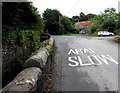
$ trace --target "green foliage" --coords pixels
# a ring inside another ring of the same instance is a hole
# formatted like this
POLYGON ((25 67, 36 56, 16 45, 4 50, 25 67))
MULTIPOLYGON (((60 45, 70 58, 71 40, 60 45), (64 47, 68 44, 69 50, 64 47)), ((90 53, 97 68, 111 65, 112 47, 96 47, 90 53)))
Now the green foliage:
POLYGON ((98 34, 99 33, 95 32, 90 34, 86 34, 83 36, 98 36, 98 34))
POLYGON ((2 5, 2 11, 3 9, 2 13, 3 11, 2 16, 3 16, 2 19, 4 20, 3 23, 4 26, 8 26, 13 27, 14 30, 18 29, 19 30, 33 29, 40 30, 38 29, 43 29, 44 26, 42 18, 40 16, 37 11, 35 7, 34 8, 31 2, 3 2, 2 5))
POLYGON ((3 12, 2 14, 3 18, 2 35, 3 42, 9 43, 11 44, 23 46, 24 45, 28 47, 33 48, 33 47, 35 48, 36 46, 39 47, 40 39, 41 34, 43 33, 44 25, 43 20, 39 14, 37 10, 32 4, 31 2, 3 2, 2 5, 3 12))
POLYGON ((115 42, 120 43, 120 36, 116 36, 118 37, 115 37, 114 41, 115 39, 115 42))
POLYGON ((91 20, 96 26, 102 25, 103 21, 104 21, 104 17, 107 15, 104 14, 100 14, 96 16, 96 17, 91 20))
POLYGON ((108 8, 104 10, 104 12, 98 15, 94 18, 92 19, 94 20, 92 20, 95 25, 102 28, 102 29, 110 31, 116 33, 115 30, 118 29, 119 29, 120 25, 119 21, 120 22, 119 16, 120 18, 120 15, 115 12, 117 11, 113 8, 108 8))
POLYGON ((112 18, 104 20, 103 24, 101 25, 103 25, 103 29, 107 29, 109 31, 114 31, 116 28, 117 21, 116 23, 115 20, 112 18))
POLYGON ((64 35, 71 36, 77 35, 79 34, 69 33, 68 34, 64 34, 64 35))
POLYGON ((80 19, 79 16, 73 16, 72 19, 74 23, 77 22, 79 22, 80 19))
POLYGON ((85 14, 81 12, 79 16, 80 16, 80 21, 87 21, 88 20, 85 14))
POLYGON ((116 14, 117 18, 117 29, 120 29, 120 13, 116 14))
POLYGON ((95 26, 91 26, 89 29, 91 32, 92 33, 96 32, 96 31, 98 27, 95 26))
POLYGON ((48 45, 49 41, 49 39, 46 40, 42 42, 39 42, 39 44, 40 45, 36 46, 36 50, 34 52, 33 51, 31 56, 35 55, 38 51, 39 48, 39 50, 47 45, 48 45))
POLYGON ((29 47, 34 47, 39 46, 40 42, 40 38, 42 31, 36 30, 37 31, 33 30, 21 30, 23 31, 19 31, 19 33, 16 32, 18 31, 9 31, 7 34, 6 38, 4 37, 3 36, 3 40, 7 42, 8 43, 13 44, 17 45, 15 44, 22 46, 23 45, 29 47), (17 35, 18 33, 20 35, 17 35))
POLYGON ((86 15, 88 21, 89 20, 90 21, 92 19, 97 15, 95 14, 90 14, 92 13, 86 15))
POLYGON ((116 29, 114 32, 118 35, 120 35, 120 29, 116 29))
POLYGON ((61 14, 58 10, 54 9, 53 10, 51 9, 46 9, 43 14, 43 17, 45 25, 45 30, 49 30, 47 31, 51 34, 59 34, 59 27, 60 23, 59 25, 60 19, 58 18, 62 15, 61 14))
POLYGON ((46 9, 43 14, 43 18, 45 22, 45 30, 49 30, 47 31, 51 34, 63 34, 72 32, 73 28, 72 23, 72 19, 69 18, 65 16, 64 15, 63 17, 59 11, 54 9, 55 10, 50 9, 46 9))
POLYGON ((77 34, 81 33, 80 32, 80 30, 78 29, 74 29, 73 28, 72 33, 77 34))
POLYGON ((92 19, 97 15, 93 14, 90 14, 92 13, 85 15, 82 11, 79 16, 73 16, 72 19, 74 23, 77 22, 84 21, 88 21, 92 19))
POLYGON ((20 35, 21 33, 21 38, 20 43, 26 46, 31 47, 39 46, 41 33, 40 31, 26 30, 25 30, 21 31, 20 35))
POLYGON ((108 8, 104 10, 104 13, 111 13, 112 14, 116 12, 116 9, 114 8, 108 8))
POLYGON ((65 16, 61 16, 60 19, 61 19, 60 22, 60 34, 64 34, 71 33, 73 29, 72 23, 69 18, 65 16))

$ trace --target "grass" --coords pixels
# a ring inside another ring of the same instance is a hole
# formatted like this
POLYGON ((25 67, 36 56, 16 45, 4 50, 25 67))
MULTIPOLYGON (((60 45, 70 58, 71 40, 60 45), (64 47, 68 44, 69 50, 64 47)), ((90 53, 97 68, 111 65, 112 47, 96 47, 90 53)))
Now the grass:
POLYGON ((120 43, 120 36, 116 36, 118 37, 115 37, 114 41, 115 39, 115 42, 120 43))
POLYGON ((82 36, 98 36, 97 32, 96 32, 92 34, 85 34, 82 36))
POLYGON ((65 34, 63 35, 71 36, 75 35, 79 35, 79 34, 67 33, 69 34, 65 34))
POLYGON ((72 36, 77 35, 90 36, 98 36, 96 31, 95 33, 89 34, 88 33, 84 34, 75 34, 71 33, 65 34, 63 35, 72 36))

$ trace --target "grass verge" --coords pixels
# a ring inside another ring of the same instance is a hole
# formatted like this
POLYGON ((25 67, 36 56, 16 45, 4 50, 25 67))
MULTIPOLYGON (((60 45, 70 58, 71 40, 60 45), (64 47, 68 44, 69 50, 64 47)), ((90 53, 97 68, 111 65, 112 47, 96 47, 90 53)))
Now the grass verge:
POLYGON ((98 36, 97 32, 90 34, 85 34, 82 36, 98 36))
POLYGON ((71 36, 75 35, 79 35, 79 34, 67 33, 69 34, 65 34, 63 35, 71 36))
POLYGON ((114 40, 115 42, 120 43, 120 36, 116 36, 114 40))

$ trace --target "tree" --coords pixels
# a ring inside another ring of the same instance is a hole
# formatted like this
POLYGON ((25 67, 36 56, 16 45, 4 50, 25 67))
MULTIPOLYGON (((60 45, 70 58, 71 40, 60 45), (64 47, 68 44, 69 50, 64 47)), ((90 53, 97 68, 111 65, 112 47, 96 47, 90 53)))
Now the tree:
POLYGON ((79 22, 80 19, 79 16, 73 16, 72 19, 74 23, 77 22, 79 22))
MULTIPOLYGON (((34 43, 38 41, 39 39, 40 41, 40 37, 41 33, 43 33, 43 31, 44 25, 43 20, 39 14, 37 10, 32 4, 31 2, 3 2, 2 5, 2 21, 3 19, 2 28, 2 36, 3 41, 7 42, 8 43, 13 43, 18 45, 22 45, 25 40, 28 42, 34 43), (39 38, 36 39, 37 41, 34 42, 34 41, 36 37, 39 37, 39 38), (37 32, 37 36, 36 34, 37 32), (25 31, 26 30, 28 31, 25 31)), ((29 43, 30 44, 25 44, 27 45, 31 44, 29 43)), ((32 43, 31 45, 33 45, 32 43)))
POLYGON ((79 16, 80 16, 79 19, 80 17, 80 21, 87 21, 88 20, 86 16, 82 11, 79 16))
POLYGON ((117 29, 120 29, 120 13, 118 13, 117 15, 116 13, 118 21, 117 25, 117 29))
POLYGON ((59 19, 61 19, 60 23, 61 29, 60 30, 60 34, 64 34, 71 33, 73 29, 72 23, 69 18, 65 16, 61 16, 61 18, 59 19))
POLYGON ((96 15, 96 14, 89 13, 91 14, 87 14, 86 16, 88 21, 89 20, 93 19, 96 15))
POLYGON ((116 14, 117 16, 117 21, 115 33, 119 35, 120 35, 120 13, 116 14))
POLYGON ((104 10, 104 12, 98 15, 94 18, 93 17, 94 24, 100 27, 101 27, 106 30, 111 31, 115 31, 116 27, 117 29, 118 19, 116 12, 115 14, 116 10, 113 8, 108 8, 104 10))
POLYGON ((104 13, 107 13, 110 14, 108 13, 112 14, 116 12, 116 9, 114 8, 108 8, 104 10, 104 13))
POLYGON ((53 10, 51 9, 46 9, 43 14, 43 18, 45 23, 45 30, 49 30, 47 31, 51 34, 59 34, 59 28, 60 24, 59 26, 60 19, 60 15, 61 17, 62 15, 58 10, 54 9, 53 10))
POLYGON ((43 21, 37 10, 32 4, 31 2, 13 2, 9 3, 7 2, 3 2, 2 5, 3 12, 2 14, 3 18, 4 22, 3 20, 3 25, 12 27, 14 29, 24 30, 29 28, 30 29, 35 29, 39 30, 43 29, 44 26, 43 21))

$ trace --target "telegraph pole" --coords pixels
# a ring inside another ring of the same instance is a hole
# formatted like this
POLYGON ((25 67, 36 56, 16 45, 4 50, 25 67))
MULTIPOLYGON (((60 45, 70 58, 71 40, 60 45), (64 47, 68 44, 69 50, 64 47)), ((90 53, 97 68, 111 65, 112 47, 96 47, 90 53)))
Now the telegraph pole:
POLYGON ((59 14, 59 31, 60 33, 60 28, 61 24, 60 26, 61 22, 61 19, 59 14))
POLYGON ((120 0, 118 3, 118 13, 120 13, 120 0))

